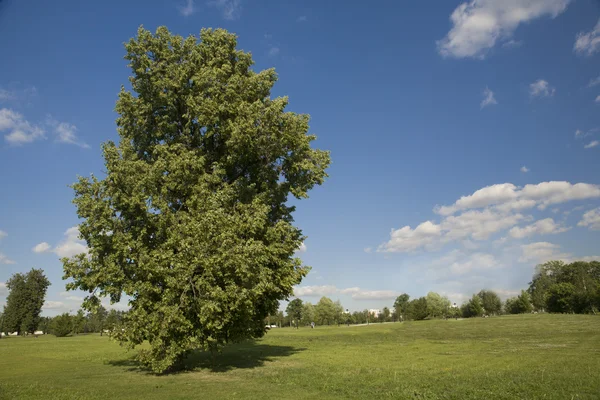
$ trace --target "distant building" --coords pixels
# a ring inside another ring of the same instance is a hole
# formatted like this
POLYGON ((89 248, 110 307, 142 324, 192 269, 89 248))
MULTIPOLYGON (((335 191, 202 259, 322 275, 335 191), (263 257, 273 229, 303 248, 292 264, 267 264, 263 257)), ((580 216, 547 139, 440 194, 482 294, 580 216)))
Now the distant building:
POLYGON ((458 307, 457 303, 453 303, 451 306, 451 308, 458 308, 458 307))

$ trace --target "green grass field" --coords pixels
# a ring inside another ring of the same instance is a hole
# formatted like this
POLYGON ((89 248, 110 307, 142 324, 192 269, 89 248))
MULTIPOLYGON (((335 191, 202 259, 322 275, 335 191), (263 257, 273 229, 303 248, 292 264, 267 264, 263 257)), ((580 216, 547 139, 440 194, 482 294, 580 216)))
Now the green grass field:
POLYGON ((70 337, 9 338, 0 340, 0 399, 187 399, 250 398, 319 399, 335 398, 454 399, 600 399, 600 317, 575 315, 525 315, 480 319, 412 322, 350 327, 320 327, 316 329, 273 329, 262 340, 235 345, 226 349, 212 369, 207 354, 196 354, 188 361, 188 371, 158 377, 141 369, 132 359, 134 353, 128 353, 116 343, 98 335, 70 337))

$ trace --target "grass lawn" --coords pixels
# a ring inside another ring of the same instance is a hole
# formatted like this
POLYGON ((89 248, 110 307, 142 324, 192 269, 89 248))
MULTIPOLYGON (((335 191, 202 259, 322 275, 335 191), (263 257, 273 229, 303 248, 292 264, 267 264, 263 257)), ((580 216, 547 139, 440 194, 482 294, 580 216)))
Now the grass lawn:
POLYGON ((134 353, 128 353, 116 343, 98 335, 83 335, 72 337, 9 338, 0 340, 0 399, 196 399, 243 398, 326 399, 330 398, 459 399, 600 399, 600 317, 575 315, 524 315, 480 319, 411 322, 351 327, 327 327, 292 329, 272 329, 262 340, 230 346, 219 356, 216 367, 211 369, 207 354, 195 354, 189 361, 190 370, 165 376, 156 376, 140 369, 132 359, 134 353))

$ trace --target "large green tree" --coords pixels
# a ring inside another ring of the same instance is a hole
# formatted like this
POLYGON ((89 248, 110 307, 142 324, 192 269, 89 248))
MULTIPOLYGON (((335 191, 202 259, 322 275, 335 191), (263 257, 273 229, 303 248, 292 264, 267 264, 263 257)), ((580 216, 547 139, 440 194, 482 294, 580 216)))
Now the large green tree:
POLYGON ((328 152, 310 148, 315 136, 309 134, 308 115, 286 112, 287 98, 270 98, 270 91, 278 77, 273 69, 254 72, 251 54, 236 49, 237 37, 222 29, 201 31, 200 38, 174 36, 163 26, 154 34, 142 28, 126 45, 126 57, 132 70, 131 91, 122 88, 116 105, 119 143, 108 142, 103 145, 106 178, 80 178, 74 186, 81 236, 89 246, 89 254, 63 260, 65 277, 74 280, 66 287, 90 292, 82 306, 90 310, 99 304, 98 296, 110 296, 113 303, 128 295, 131 309, 126 318, 124 331, 115 333, 121 341, 133 348, 148 340, 149 348, 140 352, 140 359, 157 372, 163 372, 181 361, 189 351, 200 348, 216 351, 225 343, 265 335, 265 316, 275 314, 280 300, 287 299, 308 271, 294 254, 304 240, 301 230, 292 224, 294 207, 289 205, 287 197, 306 198, 310 189, 324 181, 330 160, 328 152))
POLYGON ((4 318, 3 329, 5 332, 32 333, 36 331, 39 324, 41 311, 50 282, 46 277, 42 269, 31 269, 28 273, 16 273, 6 283, 9 293, 4 310, 4 318))

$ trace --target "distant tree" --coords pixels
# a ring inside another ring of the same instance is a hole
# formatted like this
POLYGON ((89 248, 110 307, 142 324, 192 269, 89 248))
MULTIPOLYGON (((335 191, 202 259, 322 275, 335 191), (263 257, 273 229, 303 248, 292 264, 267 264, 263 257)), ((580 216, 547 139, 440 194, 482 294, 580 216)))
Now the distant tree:
POLYGON ((323 325, 329 325, 335 323, 336 315, 336 308, 334 302, 330 298, 326 297, 322 297, 319 301, 315 306, 315 318, 318 324, 323 325))
POLYGON ((51 321, 51 318, 47 317, 41 317, 39 321, 39 322, 37 330, 39 330, 43 332, 44 334, 48 334, 49 332, 50 325, 51 321))
POLYGON ((303 307, 303 303, 301 299, 297 298, 288 303, 286 310, 288 317, 292 319, 295 323, 296 328, 298 329, 300 321, 302 318, 303 307))
POLYGON ((304 302, 303 304, 303 308, 301 321, 303 325, 308 325, 315 321, 315 309, 314 305, 309 302, 304 302))
POLYGON ((73 317, 67 313, 64 313, 60 315, 53 318, 50 325, 52 334, 53 334, 57 337, 65 337, 70 334, 73 330, 73 317))
POLYGON ((419 320, 423 320, 427 318, 429 314, 426 297, 420 297, 409 302, 408 311, 409 319, 419 320))
POLYGON ((408 304, 410 299, 410 297, 408 294, 404 293, 397 297, 394 303, 394 308, 396 311, 396 313, 399 317, 406 318, 408 304))
POLYGON ((442 296, 435 292, 429 292, 426 297, 427 303, 427 307, 428 317, 435 318, 443 316, 447 311, 450 306, 450 302, 447 298, 442 296))
POLYGON ((482 290, 478 293, 478 297, 481 299, 483 308, 486 314, 492 315, 496 315, 501 313, 502 307, 502 303, 499 297, 495 292, 488 290, 482 290))
POLYGON ((344 321, 344 309, 340 301, 341 300, 336 300, 333 306, 333 310, 334 320, 338 325, 344 321))
POLYGON ((529 293, 523 290, 522 290, 520 295, 516 297, 508 299, 505 304, 505 312, 512 314, 516 314, 529 313, 534 309, 531 303, 531 299, 529 293))
POLYGON ((389 322, 391 319, 391 313, 389 308, 388 307, 384 307, 380 315, 382 320, 382 322, 389 322))
POLYGON ((75 316, 72 317, 72 322, 73 326, 72 331, 74 334, 78 334, 83 332, 86 320, 85 317, 83 310, 80 309, 75 316))
MULTIPOLYGON (((293 289, 309 271, 295 254, 304 239, 301 230, 293 224, 295 206, 290 205, 290 197, 306 198, 313 187, 324 182, 330 160, 329 153, 312 147, 315 136, 309 133, 309 115, 286 111, 289 99, 271 97, 271 90, 277 79, 274 69, 255 71, 251 54, 238 49, 237 36, 222 29, 203 29, 199 37, 184 38, 170 33, 166 27, 160 27, 153 33, 142 28, 125 45, 127 59, 132 72, 127 88, 121 87, 116 106, 119 143, 107 142, 102 147, 105 164, 105 178, 81 178, 73 185, 78 216, 83 220, 78 229, 90 252, 62 260, 68 289, 82 289, 118 301, 122 295, 129 295, 131 308, 124 322, 128 328, 117 333, 117 339, 131 347, 145 343, 138 358, 156 372, 163 372, 181 363, 192 350, 204 349, 215 353, 227 343, 262 337, 265 333, 264 318, 276 312, 280 301, 292 295, 293 289)), ((89 296, 82 304, 90 312, 100 303, 97 296, 89 296)))
POLYGON ((24 274, 20 273, 14 274, 6 283, 9 293, 4 310, 5 319, 4 330, 21 334, 35 332, 39 324, 41 311, 44 301, 47 289, 50 283, 41 269, 33 269, 24 274))
MULTIPOLYGON (((533 277, 528 289, 534 309, 541 310, 547 308, 547 303, 548 299, 552 299, 556 300, 558 292, 549 297, 549 290, 553 285, 567 283, 573 286, 572 300, 570 306, 572 312, 579 313, 596 313, 600 307, 600 262, 596 261, 587 262, 579 261, 567 264, 561 261, 550 261, 546 263, 537 266, 533 277)), ((562 286, 563 293, 569 287, 567 286, 562 286)), ((553 307, 562 307, 555 303, 553 307)))
POLYGON ((106 329, 107 329, 111 332, 110 333, 114 332, 120 321, 120 316, 119 314, 116 310, 112 309, 108 312, 105 323, 106 329))
POLYGON ((276 321, 280 328, 284 326, 286 321, 283 311, 279 310, 276 315, 276 321))
POLYGON ((546 293, 546 304, 548 312, 557 313, 569 313, 573 311, 575 299, 574 296, 576 290, 573 284, 566 282, 559 283, 555 283, 549 287, 546 293))
POLYGON ((538 311, 544 311, 546 308, 546 299, 547 289, 555 283, 557 278, 561 273, 565 267, 566 264, 562 261, 550 261, 536 266, 532 280, 529 284, 528 293, 530 294, 533 308, 538 311))
POLYGON ((470 300, 466 303, 463 309, 463 317, 469 318, 470 317, 477 317, 483 315, 483 307, 481 298, 477 295, 474 294, 470 300))
POLYGON ((461 316, 462 314, 460 307, 452 306, 449 308, 448 315, 451 318, 457 318, 461 316))
POLYGON ((93 332, 100 332, 101 337, 105 328, 105 325, 108 314, 108 312, 104 306, 100 305, 97 309, 92 312, 88 314, 89 323, 93 332))

